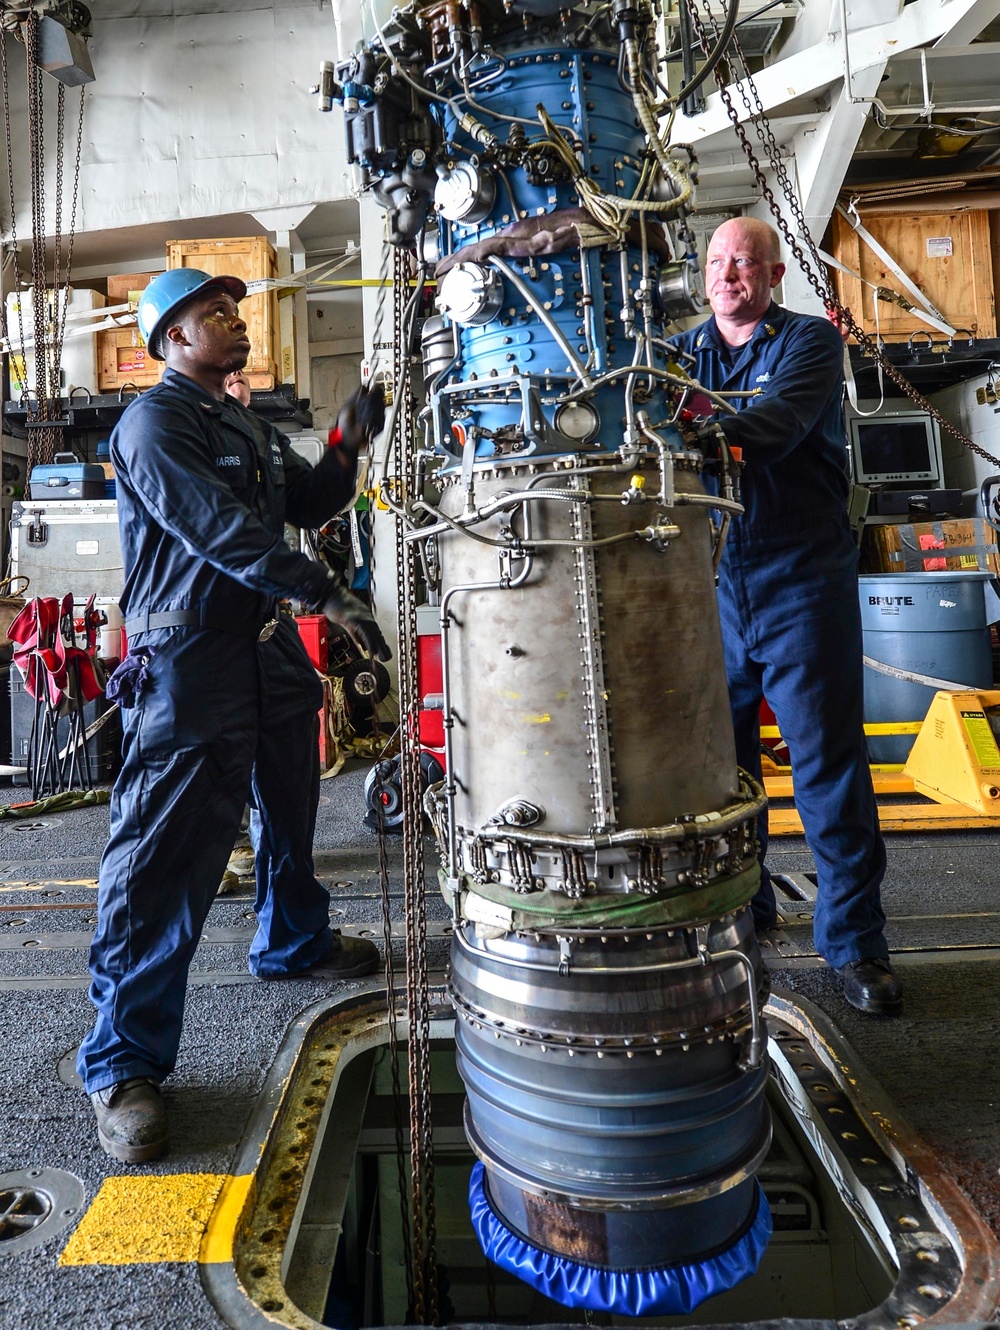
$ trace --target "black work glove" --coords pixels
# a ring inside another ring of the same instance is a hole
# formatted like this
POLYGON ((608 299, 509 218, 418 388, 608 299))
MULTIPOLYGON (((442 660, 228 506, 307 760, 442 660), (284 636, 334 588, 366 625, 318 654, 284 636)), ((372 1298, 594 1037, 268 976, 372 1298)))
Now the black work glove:
POLYGON ((391 652, 373 615, 363 602, 342 586, 336 585, 322 605, 320 611, 327 619, 344 630, 359 651, 366 655, 385 662, 391 657, 391 652))
POLYGON ((370 388, 360 387, 341 408, 336 427, 340 435, 339 448, 355 462, 362 446, 383 430, 385 422, 385 398, 383 384, 377 383, 370 388))

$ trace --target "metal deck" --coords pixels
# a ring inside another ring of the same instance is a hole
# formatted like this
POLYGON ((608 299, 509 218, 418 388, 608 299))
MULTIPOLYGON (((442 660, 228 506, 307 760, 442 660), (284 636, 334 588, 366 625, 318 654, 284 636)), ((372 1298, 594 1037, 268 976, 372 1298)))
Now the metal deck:
MULTIPOLYGON (((54 1213, 20 1220, 25 1237, 0 1239, 0 1326, 26 1330, 105 1330, 150 1324, 160 1330, 207 1330, 225 1325, 205 1291, 204 1270, 229 1258, 234 1220, 246 1199, 239 1153, 251 1120, 268 1111, 269 1073, 301 1014, 330 998, 378 990, 377 981, 336 985, 315 978, 265 983, 250 978, 244 964, 254 922, 249 891, 217 899, 192 970, 187 1020, 178 1069, 166 1086, 174 1146, 167 1158, 135 1169, 116 1164, 99 1151, 89 1106, 73 1079, 71 1053, 90 1024, 85 962, 95 908, 97 864, 107 827, 107 809, 97 807, 28 822, 0 822, 0 1034, 5 1052, 0 1094, 0 1174, 53 1187, 52 1175, 33 1170, 61 1170, 80 1179, 83 1189, 59 1191, 54 1213)), ((763 948, 776 984, 815 1003, 874 1075, 889 1101, 918 1132, 939 1169, 952 1177, 995 1231, 1000 1231, 1000 1094, 997 1090, 996 1050, 1000 1043, 1000 903, 998 899, 997 838, 990 832, 889 835, 889 872, 884 890, 890 944, 906 987, 906 1012, 897 1022, 865 1017, 842 1001, 838 981, 815 956, 811 943, 811 860, 800 839, 773 841, 771 863, 783 876, 782 924, 763 948)), ((323 783, 316 857, 318 875, 330 888, 334 924, 382 938, 375 839, 361 824, 363 768, 323 783)), ((429 892, 431 967, 443 972, 449 947, 447 911, 433 889, 429 892)), ((390 852, 396 936, 402 921, 398 854, 390 852)))

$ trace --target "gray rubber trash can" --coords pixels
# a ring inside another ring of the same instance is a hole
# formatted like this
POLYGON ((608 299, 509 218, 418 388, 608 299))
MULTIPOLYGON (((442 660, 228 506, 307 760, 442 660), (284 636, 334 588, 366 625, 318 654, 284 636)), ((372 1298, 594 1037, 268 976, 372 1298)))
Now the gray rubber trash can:
MULTIPOLYGON (((993 687, 991 647, 983 584, 994 576, 986 570, 860 575, 859 582, 865 656, 887 665, 976 688, 993 687)), ((864 673, 865 723, 923 720, 937 689, 897 679, 866 667, 864 673)), ((869 736, 868 743, 871 760, 877 763, 904 763, 916 736, 869 736)))

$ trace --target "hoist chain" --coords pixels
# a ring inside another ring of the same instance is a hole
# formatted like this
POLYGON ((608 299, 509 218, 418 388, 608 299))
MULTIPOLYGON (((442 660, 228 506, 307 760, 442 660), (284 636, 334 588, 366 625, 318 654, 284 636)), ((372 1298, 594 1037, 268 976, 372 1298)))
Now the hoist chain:
MULTIPOLYGON (((405 1118, 400 1069, 389 874, 383 804, 376 794, 375 802, 387 998, 388 1028, 399 1206, 408 1306, 415 1306, 414 1264, 406 1147, 409 1123, 405 1118)), ((385 242, 383 246, 380 262, 379 284, 374 325, 372 362, 375 358, 374 344, 378 341, 382 323, 391 247, 385 242)), ((376 537, 373 499, 370 503, 369 546, 369 597, 372 613, 376 608, 376 537)), ((378 707, 372 695, 373 732, 377 740, 381 738, 378 707)), ((382 446, 392 448, 394 440, 387 439, 382 446)))
MULTIPOLYGON (((935 407, 884 354, 879 343, 860 326, 850 309, 841 304, 832 287, 805 218, 738 38, 734 33, 733 44, 743 65, 743 79, 736 80, 748 117, 755 129, 799 232, 816 264, 814 268, 789 226, 741 121, 727 84, 727 74, 721 63, 715 66, 714 76, 730 122, 776 224, 813 290, 837 321, 837 326, 851 334, 896 385, 947 432, 983 459, 1000 468, 1000 460, 967 436, 935 407)), ((712 44, 710 30, 717 36, 720 30, 705 0, 701 0, 705 22, 695 9, 694 0, 685 0, 697 32, 702 50, 707 54, 712 44)))
MULTIPOLYGON (((427 927, 417 669, 417 642, 418 558, 413 542, 397 541, 400 741, 400 776, 403 817, 403 863, 407 983, 413 1286, 412 1315, 417 1324, 438 1324, 436 1230, 430 1052, 430 1003, 427 963, 427 927)), ((404 250, 395 247, 393 282, 395 373, 394 393, 399 395, 392 446, 397 475, 405 493, 411 490, 416 474, 414 411, 410 398, 410 335, 404 323, 409 291, 409 256, 404 250)))
MULTIPOLYGON (((65 85, 60 82, 58 86, 57 101, 55 161, 57 166, 55 184, 54 217, 54 249, 52 283, 53 290, 57 299, 61 282, 62 252, 61 224, 62 220, 62 167, 65 129, 65 85)), ((57 306, 54 328, 58 328, 59 316, 57 306)))
MULTIPOLYGON (((71 281, 78 206, 81 168, 86 89, 82 85, 80 93, 80 100, 74 161, 73 190, 71 208, 70 230, 66 263, 66 283, 68 288, 71 281)), ((65 310, 62 324, 65 324, 65 310)))
MULTIPOLYGON (((60 377, 70 291, 80 177, 85 89, 81 88, 68 245, 63 266, 63 194, 65 147, 65 84, 58 82, 56 122, 53 273, 50 287, 48 275, 45 209, 44 103, 45 76, 38 62, 38 15, 33 9, 26 17, 22 27, 26 54, 29 168, 32 227, 31 278, 34 367, 34 403, 26 372, 27 355, 22 308, 23 300, 17 243, 10 119, 8 65, 5 39, 2 59, 6 161, 8 176, 11 242, 20 339, 21 381, 26 402, 29 430, 27 463, 28 475, 38 463, 50 462, 62 445, 63 431, 59 425, 42 423, 59 419, 60 377)), ((9 348, 11 342, 4 310, 3 331, 9 348)))
MULTIPOLYGON (((411 1242, 406 1161, 406 1126, 404 1122, 398 1039, 389 872, 383 806, 380 799, 375 798, 379 874, 384 948, 388 1031, 398 1187, 404 1263, 409 1306, 414 1302, 412 1246, 411 1242)), ((373 693, 372 706, 375 736, 380 737, 378 710, 373 693)))
POLYGON ((372 364, 378 359, 388 284, 388 271, 390 252, 394 248, 384 241, 381 256, 372 342, 372 364))
MULTIPOLYGON (((56 254, 54 278, 54 286, 57 292, 61 285, 66 287, 54 342, 53 358, 57 371, 62 362, 62 355, 69 304, 78 202, 86 90, 81 86, 74 162, 73 189, 70 216, 70 223, 64 277, 60 273, 60 260, 62 239, 61 222, 62 163, 64 158, 63 130, 60 124, 59 145, 57 152, 58 170, 56 196, 56 254)), ((59 83, 59 111, 61 120, 64 114, 64 85, 59 83)), ((54 393, 58 396, 59 388, 58 382, 54 386, 54 393)))
MULTIPOLYGON (((48 347, 47 326, 48 302, 46 286, 47 272, 43 141, 44 135, 42 72, 37 61, 38 15, 31 11, 24 23, 28 118, 29 175, 32 228, 31 272, 34 361, 34 384, 37 420, 49 420, 48 347)), ((49 427, 29 430, 27 457, 27 470, 29 477, 35 465, 51 461, 55 451, 49 427)))
MULTIPOLYGON (((7 36, 5 32, 0 37, 0 73, 2 81, 5 163, 7 175, 10 237, 10 253, 12 258, 15 292, 20 293, 21 281, 16 225, 16 214, 11 137, 11 121, 9 92, 10 86, 7 54, 7 36)), ((21 366, 18 376, 28 407, 28 419, 32 418, 30 400, 26 385, 24 339, 22 303, 19 296, 16 303, 17 312, 21 366)), ((5 345, 11 346, 5 299, 2 303, 2 322, 5 345)))
MULTIPOLYGON (((378 344, 380 340, 388 278, 388 268, 392 247, 384 239, 380 261, 379 284, 377 293, 372 344, 371 366, 373 367, 378 355, 378 344)), ((378 481, 374 480, 370 487, 369 514, 369 586, 368 591, 370 606, 374 615, 376 609, 376 536, 374 515, 378 496, 378 481)), ((385 440, 382 446, 388 448, 392 446, 392 440, 385 440)), ((371 475, 375 475, 374 456, 371 463, 371 475)))

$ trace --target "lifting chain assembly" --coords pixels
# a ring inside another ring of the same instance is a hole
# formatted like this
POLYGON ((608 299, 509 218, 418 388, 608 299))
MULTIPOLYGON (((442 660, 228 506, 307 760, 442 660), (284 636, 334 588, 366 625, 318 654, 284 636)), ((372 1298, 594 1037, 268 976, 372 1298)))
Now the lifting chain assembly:
MULTIPOLYGON (((27 462, 28 474, 34 465, 51 461, 62 446, 63 431, 60 425, 60 373, 69 301, 78 200, 86 90, 82 86, 77 126, 70 221, 65 267, 63 272, 63 189, 65 145, 65 84, 57 83, 53 265, 51 285, 48 272, 45 212, 44 89, 46 80, 38 61, 39 15, 33 11, 26 15, 22 27, 26 56, 29 166, 32 226, 31 261, 32 328, 28 335, 34 350, 34 385, 26 382, 27 351, 22 305, 18 300, 17 313, 21 369, 29 435, 27 462)), ((4 138, 8 187, 10 242, 15 291, 22 292, 17 238, 6 34, 0 37, 0 67, 3 84, 4 138)), ((5 302, 0 327, 5 345, 12 348, 5 302)))
MULTIPOLYGON (((848 331, 897 386, 948 433, 981 458, 1000 468, 1000 459, 976 443, 942 414, 885 355, 877 341, 861 328, 851 311, 840 303, 833 290, 783 161, 780 150, 748 66, 747 58, 734 28, 732 45, 742 65, 743 77, 737 81, 731 68, 717 65, 714 74, 720 95, 738 140, 777 226, 815 293, 836 318, 838 327, 848 331), (728 84, 730 79, 737 84, 748 118, 753 125, 802 240, 810 252, 812 263, 789 225, 769 183, 734 104, 728 84)), ((702 51, 709 52, 718 26, 706 0, 701 0, 703 14, 698 13, 692 0, 684 0, 696 29, 702 51)))
MULTIPOLYGON (((377 847, 385 961, 388 1042, 390 1061, 398 1188, 404 1264, 409 1306, 414 1306, 413 1266, 406 1170, 406 1129, 403 1118, 403 1100, 401 1088, 391 909, 390 885, 385 828, 381 802, 376 802, 377 847)), ((378 708, 372 695, 374 734, 379 735, 378 708)))
MULTIPOLYGON (((404 895, 409 1029, 408 1051, 414 1296, 413 1316, 418 1325, 438 1323, 435 1201, 430 1053, 430 1007, 426 950, 427 928, 419 726, 419 691, 417 683, 417 641, 418 557, 412 543, 397 542, 399 651, 400 767, 403 810, 404 895)), ((410 400, 410 348, 405 326, 409 289, 409 257, 406 250, 395 247, 393 281, 394 343, 397 360, 394 392, 398 397, 391 443, 404 487, 410 488, 416 475, 414 421, 414 404, 410 400)))
MULTIPOLYGON (((391 1056, 404 1249, 410 1321, 431 1326, 439 1321, 430 1049, 430 1002, 427 963, 427 929, 417 653, 418 554, 412 543, 397 542, 396 562, 399 692, 400 784, 403 812, 402 831, 405 934, 410 1186, 408 1211, 406 1206, 405 1153, 391 946, 385 828, 379 821, 378 836, 391 1056)), ((395 357, 392 412, 387 450, 396 459, 395 473, 405 492, 417 478, 409 364, 409 259, 406 251, 394 247, 392 284, 395 357)), ((390 248, 387 243, 383 252, 375 327, 376 350, 382 325, 390 248)))
MULTIPOLYGON (((377 350, 381 334, 388 281, 388 267, 391 247, 384 241, 380 262, 379 281, 375 315, 372 346, 373 350, 373 363, 377 356, 377 350)), ((370 577, 368 593, 370 607, 373 614, 376 610, 376 577, 377 571, 376 534, 374 518, 374 511, 379 494, 377 481, 370 486, 369 495, 370 520, 368 533, 370 577)), ((386 383, 386 402, 390 401, 389 394, 390 384, 386 383)), ((373 467, 373 458, 369 458, 369 475, 373 467)))

